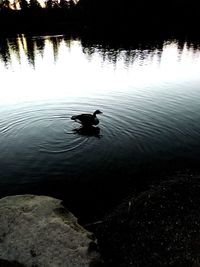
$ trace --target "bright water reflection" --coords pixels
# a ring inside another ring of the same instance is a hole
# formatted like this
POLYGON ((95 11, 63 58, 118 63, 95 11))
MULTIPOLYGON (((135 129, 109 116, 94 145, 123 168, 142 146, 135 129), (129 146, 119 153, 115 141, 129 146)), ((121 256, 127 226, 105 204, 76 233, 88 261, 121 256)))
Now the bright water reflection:
POLYGON ((180 47, 176 41, 168 41, 164 42, 162 47, 151 50, 151 47, 144 49, 139 47, 133 50, 113 49, 108 49, 97 47, 83 48, 80 40, 69 40, 62 37, 64 36, 26 38, 22 35, 15 39, 11 39, 4 40, 1 49, 0 60, 1 84, 1 103, 10 102, 15 103, 29 101, 48 99, 58 99, 69 96, 81 97, 90 94, 97 94, 104 91, 107 95, 110 91, 124 92, 141 90, 142 88, 151 87, 151 93, 154 93, 154 86, 159 88, 160 92, 165 85, 168 90, 173 90, 171 83, 177 84, 199 80, 199 70, 200 54, 199 50, 192 47, 188 47, 186 42, 180 47))
POLYGON ((199 165, 200 145, 200 51, 196 45, 183 42, 165 40, 154 45, 146 43, 127 48, 106 46, 101 44, 95 45, 89 45, 78 39, 68 39, 64 36, 52 36, 26 37, 22 35, 16 38, 0 40, 0 75, 1 79, 0 100, 0 157, 1 167, 0 171, 1 195, 26 192, 47 193, 61 198, 65 198, 74 205, 78 197, 84 204, 91 200, 102 207, 102 199, 96 199, 103 193, 106 201, 112 195, 113 199, 125 195, 130 184, 137 183, 137 177, 143 172, 147 174, 156 169, 180 169, 184 167, 189 167, 191 162, 199 165), (100 118, 100 138, 94 135, 76 131, 78 125, 70 120, 71 115, 84 112, 92 112, 98 108, 104 113, 100 118))

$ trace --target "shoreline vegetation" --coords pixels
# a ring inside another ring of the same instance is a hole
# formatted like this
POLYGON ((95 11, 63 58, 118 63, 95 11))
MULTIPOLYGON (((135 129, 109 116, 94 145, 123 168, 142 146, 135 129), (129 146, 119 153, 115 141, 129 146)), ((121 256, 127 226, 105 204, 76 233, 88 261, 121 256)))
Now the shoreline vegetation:
POLYGON ((12 3, 8 0, 0 0, 0 11, 1 35, 16 33, 25 33, 66 32, 74 34, 104 35, 107 37, 120 35, 130 37, 137 34, 152 34, 163 35, 165 32, 170 33, 176 33, 187 34, 191 33, 196 34, 199 24, 199 16, 198 12, 200 4, 197 0, 189 1, 191 2, 177 0, 163 1, 161 2, 157 0, 149 1, 145 0, 141 1, 127 1, 111 0, 107 1, 103 0, 80 0, 75 2, 74 0, 48 0, 42 4, 36 0, 31 0, 28 2, 25 0, 14 0, 12 3))

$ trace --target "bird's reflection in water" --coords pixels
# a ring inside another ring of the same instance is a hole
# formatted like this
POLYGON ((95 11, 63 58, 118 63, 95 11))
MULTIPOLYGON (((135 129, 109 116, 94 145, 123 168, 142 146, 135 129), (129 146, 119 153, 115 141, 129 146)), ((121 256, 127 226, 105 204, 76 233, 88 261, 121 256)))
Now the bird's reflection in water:
POLYGON ((76 133, 80 135, 82 135, 88 137, 94 136, 95 137, 100 138, 103 136, 100 133, 100 129, 99 127, 95 127, 91 125, 92 126, 83 126, 72 130, 76 133))

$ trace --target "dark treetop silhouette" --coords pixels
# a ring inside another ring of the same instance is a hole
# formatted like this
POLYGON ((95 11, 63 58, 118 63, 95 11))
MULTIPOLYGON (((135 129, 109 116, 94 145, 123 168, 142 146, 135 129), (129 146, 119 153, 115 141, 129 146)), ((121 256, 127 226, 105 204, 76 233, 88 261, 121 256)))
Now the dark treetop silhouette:
POLYGON ((177 29, 183 32, 192 31, 196 31, 199 27, 199 12, 200 2, 197 0, 185 1, 187 0, 153 0, 149 1, 145 0, 129 0, 125 1, 117 0, 81 0, 77 1, 73 0, 47 0, 42 7, 40 3, 36 0, 32 0, 28 2, 25 0, 16 0, 12 3, 8 0, 3 0, 0 4, 0 13, 1 33, 10 31, 21 32, 29 31, 54 30, 78 30, 78 31, 99 30, 118 33, 124 31, 130 35, 142 29, 151 30, 161 28, 161 31, 166 29, 171 30, 177 29))

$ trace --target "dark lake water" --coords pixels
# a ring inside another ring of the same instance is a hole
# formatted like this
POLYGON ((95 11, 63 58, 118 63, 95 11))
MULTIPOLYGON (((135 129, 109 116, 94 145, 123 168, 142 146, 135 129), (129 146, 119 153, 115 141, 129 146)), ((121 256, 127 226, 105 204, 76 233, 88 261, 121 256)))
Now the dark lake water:
POLYGON ((14 38, 0 39, 0 165, 0 196, 25 193, 45 194, 64 199, 69 207, 76 214, 86 213, 90 214, 103 212, 106 208, 116 204, 132 190, 145 184, 158 175, 176 171, 182 171, 188 168, 198 169, 200 161, 200 50, 198 44, 174 39, 168 40, 163 40, 158 43, 139 42, 130 47, 124 46, 108 45, 100 43, 93 44, 79 39, 75 39, 64 36, 41 36, 27 37, 22 34, 14 38), (76 132, 80 125, 70 119, 73 115, 84 113, 92 113, 98 108, 104 113, 98 116, 100 120, 99 133, 93 132, 76 132))

